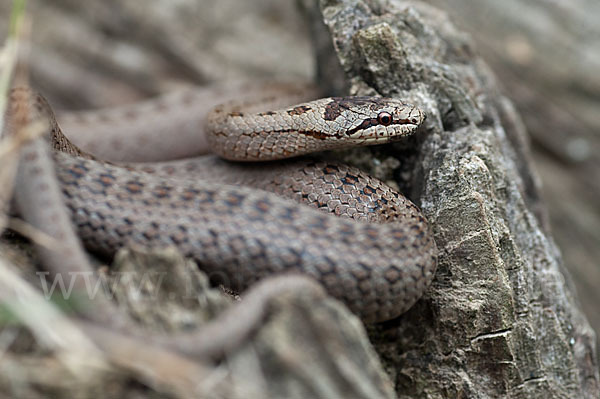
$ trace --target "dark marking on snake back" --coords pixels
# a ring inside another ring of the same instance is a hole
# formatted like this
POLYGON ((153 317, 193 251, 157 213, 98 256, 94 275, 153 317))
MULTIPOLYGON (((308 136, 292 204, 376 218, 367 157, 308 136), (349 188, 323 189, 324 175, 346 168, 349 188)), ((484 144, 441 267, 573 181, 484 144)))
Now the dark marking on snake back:
POLYGON ((137 194, 141 193, 145 186, 141 183, 136 181, 128 181, 124 186, 124 187, 129 193, 133 194, 137 194))
POLYGON ((349 109, 353 106, 365 107, 371 110, 376 110, 388 104, 385 100, 371 97, 332 97, 330 103, 325 106, 325 110, 323 118, 328 121, 333 121, 339 117, 344 111, 349 109))
POLYGON ((196 198, 197 198, 200 193, 200 191, 196 189, 190 188, 188 188, 184 190, 180 196, 180 199, 184 201, 192 201, 196 198))
POLYGON ((358 182, 359 181, 358 177, 348 174, 347 173, 345 177, 341 179, 342 183, 345 185, 355 186, 358 182))
POLYGON ((74 177, 78 179, 84 177, 89 170, 83 163, 76 163, 67 169, 68 173, 72 175, 74 177))
POLYGON ((258 211, 263 214, 268 212, 270 209, 272 205, 268 200, 261 199, 261 200, 256 201, 254 204, 254 208, 258 211))
POLYGON ((368 185, 364 187, 362 191, 364 195, 370 196, 376 192, 376 189, 368 185))
POLYGON ((100 184, 105 187, 108 187, 112 185, 116 180, 116 178, 112 175, 108 173, 101 173, 96 181, 100 184))
POLYGON ((153 193, 157 198, 169 198, 170 196, 171 186, 161 185, 154 188, 153 193))
POLYGON ((322 170, 324 174, 334 174, 338 172, 339 172, 339 168, 335 165, 327 164, 328 165, 324 166, 322 170))
POLYGON ((190 242, 189 241, 187 232, 188 231, 184 229, 184 230, 177 231, 173 233, 168 236, 171 240, 174 243, 179 245, 190 242))
POLYGON ((313 109, 309 106, 305 105, 295 106, 294 108, 287 111, 288 114, 293 116, 294 115, 301 115, 307 112, 312 110, 313 109))
POLYGON ((243 195, 235 193, 229 193, 229 194, 225 199, 226 204, 230 206, 231 207, 239 207, 242 203, 243 202, 245 197, 243 195))

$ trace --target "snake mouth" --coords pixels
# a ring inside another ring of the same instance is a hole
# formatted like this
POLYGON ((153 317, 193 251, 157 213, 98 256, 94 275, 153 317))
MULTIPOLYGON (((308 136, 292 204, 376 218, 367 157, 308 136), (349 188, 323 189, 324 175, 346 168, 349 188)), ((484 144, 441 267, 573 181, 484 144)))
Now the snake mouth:
POLYGON ((367 129, 359 129, 361 130, 354 129, 348 132, 347 141, 355 143, 369 143, 397 141, 414 133, 420 125, 411 123, 394 123, 388 126, 374 125, 367 129))

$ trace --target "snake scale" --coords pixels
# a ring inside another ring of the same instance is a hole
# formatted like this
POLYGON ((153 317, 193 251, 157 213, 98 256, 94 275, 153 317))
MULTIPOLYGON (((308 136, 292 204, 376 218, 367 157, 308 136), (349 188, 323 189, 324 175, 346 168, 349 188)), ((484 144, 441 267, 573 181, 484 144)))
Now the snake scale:
MULTIPOLYGON (((35 117, 48 123, 58 178, 64 199, 80 237, 89 250, 111 255, 122 246, 133 243, 148 246, 176 246, 183 253, 194 258, 213 281, 240 291, 266 276, 279 273, 301 273, 317 279, 330 294, 340 299, 366 322, 377 322, 394 318, 412 306, 431 282, 436 268, 437 250, 425 218, 413 203, 380 181, 355 168, 311 159, 269 162, 248 162, 284 159, 323 150, 390 142, 414 133, 426 117, 418 108, 394 99, 374 97, 337 97, 320 99, 272 110, 263 108, 274 99, 266 96, 262 102, 233 101, 216 107, 206 116, 206 138, 199 127, 196 140, 208 144, 220 158, 213 156, 165 162, 123 164, 101 160, 81 150, 63 135, 47 101, 27 89, 14 89, 9 96, 12 106, 30 106, 35 117)), ((120 112, 92 118, 96 127, 103 123, 122 140, 127 140, 126 128, 160 113, 166 114, 161 126, 191 125, 184 118, 200 118, 189 110, 194 99, 184 96, 177 100, 161 101, 130 107, 120 112), (169 109, 180 116, 169 120, 169 109), (119 129, 109 126, 118 118, 119 129)), ((171 133, 146 123, 142 130, 159 136, 167 148, 171 133)), ((79 116, 65 122, 69 137, 76 139, 79 116)))

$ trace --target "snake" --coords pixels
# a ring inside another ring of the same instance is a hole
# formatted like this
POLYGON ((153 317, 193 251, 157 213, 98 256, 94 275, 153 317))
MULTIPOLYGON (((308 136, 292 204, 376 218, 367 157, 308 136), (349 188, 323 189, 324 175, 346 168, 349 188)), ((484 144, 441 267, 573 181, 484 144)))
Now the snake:
MULTIPOLYGON (((329 294, 339 299, 364 321, 370 323, 393 319, 407 310, 420 298, 432 281, 437 263, 437 250, 431 229, 419 208, 397 191, 357 168, 305 156, 320 151, 393 142, 414 134, 424 122, 426 114, 417 107, 397 99, 380 97, 328 97, 273 109, 280 88, 273 89, 260 99, 241 99, 225 102, 199 115, 194 111, 195 93, 156 100, 109 112, 64 118, 65 136, 47 100, 27 88, 12 89, 9 98, 11 104, 25 104, 33 110, 34 117, 47 123, 57 177, 64 200, 80 238, 90 251, 110 256, 124 246, 135 244, 151 247, 176 246, 184 255, 192 257, 213 282, 240 292, 268 276, 282 274, 302 274, 317 280, 329 294), (141 126, 144 132, 154 132, 165 149, 171 140, 168 128, 190 130, 198 148, 208 146, 213 155, 167 161, 139 158, 129 163, 119 155, 106 160, 75 145, 77 133, 91 118, 94 126, 127 141, 127 126, 141 126), (165 116, 153 125, 159 114, 165 116)), ((300 98, 303 94, 298 91, 287 98, 300 98)))

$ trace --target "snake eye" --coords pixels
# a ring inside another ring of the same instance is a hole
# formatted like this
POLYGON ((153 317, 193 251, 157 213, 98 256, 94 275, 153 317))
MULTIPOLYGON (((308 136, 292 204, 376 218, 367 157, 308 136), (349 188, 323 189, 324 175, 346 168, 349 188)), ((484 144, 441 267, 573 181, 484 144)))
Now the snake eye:
POLYGON ((392 116, 387 112, 382 112, 378 114, 377 121, 378 119, 379 124, 386 126, 390 125, 392 121, 392 116))

